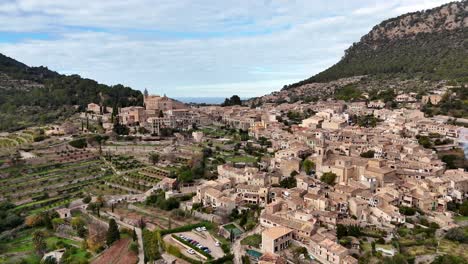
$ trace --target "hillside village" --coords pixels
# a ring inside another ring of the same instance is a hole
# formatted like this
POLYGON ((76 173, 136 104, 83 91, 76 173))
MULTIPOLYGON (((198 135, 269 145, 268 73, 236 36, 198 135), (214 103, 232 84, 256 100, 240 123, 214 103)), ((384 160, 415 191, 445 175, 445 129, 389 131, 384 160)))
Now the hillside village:
MULTIPOLYGON (((81 241, 86 241, 84 260, 94 263, 106 263, 106 252, 119 251, 116 244, 106 248, 104 239, 108 219, 115 219, 123 235, 137 231, 134 243, 127 239, 117 245, 123 248, 133 243, 136 249, 124 257, 141 261, 177 261, 221 263, 232 261, 236 263, 284 263, 288 262, 348 264, 355 263, 375 263, 382 256, 389 259, 401 256, 421 264, 441 254, 454 254, 466 259, 466 244, 449 234, 466 229, 468 182, 466 153, 467 135, 466 120, 439 115, 430 117, 420 110, 429 104, 437 106, 447 93, 458 88, 445 85, 432 90, 424 96, 396 91, 392 106, 381 100, 321 100, 316 102, 266 103, 259 105, 209 106, 187 105, 167 97, 144 94, 144 105, 114 109, 93 103, 88 104, 86 111, 75 115, 65 122, 2 135, 2 199, 13 204, 15 215, 23 217, 28 228, 38 228, 42 223, 31 224, 31 219, 42 218, 56 212, 51 231, 46 232, 48 237, 65 237, 70 241, 65 252, 81 241), (73 226, 77 218, 82 224, 83 232, 73 226)), ((46 256, 57 253, 54 246, 46 246, 46 256)))
MULTIPOLYGON (((283 86, 282 90, 242 101, 238 91, 222 91, 233 95, 221 104, 185 103, 162 94, 158 95, 121 85, 107 85, 76 75, 64 75, 42 66, 32 67, 0 53, 0 264, 166 264, 287 264, 468 264, 468 44, 468 0, 462 0, 384 20, 347 49, 340 61, 329 68, 305 80, 283 86)), ((29 33, 13 34, 10 41, 27 44, 31 49, 75 32, 84 37, 101 36, 105 48, 122 48, 125 37, 133 41, 131 47, 142 47, 137 53, 129 52, 135 61, 129 62, 111 52, 86 51, 97 56, 91 60, 78 54, 71 56, 100 66, 111 65, 112 72, 124 76, 128 67, 138 82, 166 85, 164 81, 143 78, 157 78, 151 65, 164 74, 171 68, 188 87, 197 87, 189 96, 204 93, 195 79, 207 84, 231 81, 221 74, 213 79, 212 69, 230 62, 232 47, 243 51, 242 44, 262 43, 247 24, 249 32, 237 32, 239 16, 251 8, 242 5, 226 18, 236 46, 222 42, 230 56, 209 55, 209 81, 191 68, 205 69, 202 60, 193 60, 197 65, 189 65, 187 59, 216 51, 215 39, 225 33, 210 31, 185 35, 185 31, 143 30, 135 34, 124 19, 125 28, 69 26, 53 28, 52 34, 37 34, 41 39, 23 40, 29 33), (163 46, 150 39, 152 34, 161 34, 180 39, 186 48, 195 43, 208 44, 208 53, 181 49, 173 53, 172 44, 162 37, 163 46), (138 37, 148 38, 150 45, 164 47, 162 54, 146 48, 138 37), (144 75, 132 68, 140 68, 136 56, 159 63, 143 65, 144 75), (101 56, 110 54, 113 60, 101 63, 101 56), (114 33, 123 34, 108 41, 103 37, 114 33), (183 65, 175 65, 179 53, 183 55, 183 65), (171 54, 171 62, 164 61, 164 54, 171 54)), ((22 19, 45 14, 51 25, 63 20, 50 12, 27 12, 23 9, 34 4, 5 6, 17 10, 20 21, 41 21, 22 19)), ((291 49, 292 62, 280 64, 321 65, 323 58, 307 58, 291 49)), ((258 67, 250 63, 256 74, 281 78, 275 67, 258 67)), ((227 74, 241 83, 241 64, 233 63, 235 70, 227 74)), ((269 46, 274 32, 267 28, 254 32, 268 37, 264 44, 269 46)), ((301 26, 314 27, 322 22, 301 20, 301 26)), ((353 10, 366 18, 371 7, 353 10)), ((145 16, 131 14, 143 26, 145 16)), ((265 51, 266 64, 277 63, 265 51)), ((122 6, 127 11, 127 5, 112 2, 112 9, 122 6)), ((91 73, 95 68, 73 66, 91 73)), ((300 40, 287 36, 287 45, 300 40)), ((303 30, 288 24, 284 30, 303 30)), ((396 4, 387 13, 401 11, 396 4)), ((74 52, 57 51, 67 57, 74 52)), ((86 10, 79 15, 95 14, 86 10)), ((72 37, 71 44, 82 38, 72 37)), ((122 11, 115 20, 122 20, 122 11)))

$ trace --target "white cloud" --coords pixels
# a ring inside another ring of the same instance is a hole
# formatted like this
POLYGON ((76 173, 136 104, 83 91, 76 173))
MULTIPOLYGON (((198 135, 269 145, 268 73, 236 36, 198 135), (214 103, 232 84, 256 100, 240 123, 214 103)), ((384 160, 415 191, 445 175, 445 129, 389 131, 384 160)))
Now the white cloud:
POLYGON ((109 84, 121 83, 140 89, 145 88, 172 96, 226 96, 237 92, 241 96, 256 96, 279 88, 286 84, 306 78, 330 66, 339 60, 345 49, 382 20, 398 14, 401 10, 412 11, 434 7, 446 1, 426 0, 405 1, 401 0, 379 1, 360 0, 356 1, 335 0, 329 1, 265 1, 231 0, 221 1, 159 0, 70 1, 44 0, 17 0, 0 3, 0 23, 5 34, 24 32, 26 39, 18 42, 0 42, 0 52, 31 65, 46 65, 50 68, 65 73, 76 73, 109 84), (50 39, 27 38, 29 33, 45 33, 51 35, 50 39))

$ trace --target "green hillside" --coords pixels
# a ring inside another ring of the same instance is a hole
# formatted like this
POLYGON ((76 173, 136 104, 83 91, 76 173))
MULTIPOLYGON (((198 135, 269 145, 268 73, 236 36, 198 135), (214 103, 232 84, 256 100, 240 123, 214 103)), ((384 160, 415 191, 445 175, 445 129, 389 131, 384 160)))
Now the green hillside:
POLYGON ((384 21, 375 27, 357 43, 355 43, 345 52, 345 56, 336 64, 324 71, 306 80, 284 87, 287 89, 315 82, 326 82, 346 77, 365 75, 375 75, 384 78, 388 75, 411 79, 415 77, 430 80, 451 80, 468 81, 468 30, 466 21, 468 14, 468 1, 450 3, 430 10, 406 14, 384 21))
POLYGON ((0 54, 0 131, 10 131, 20 129, 29 126, 49 123, 61 118, 65 118, 79 110, 84 109, 88 103, 94 102, 103 104, 112 107, 122 107, 143 104, 143 96, 141 92, 122 85, 111 86, 100 84, 93 80, 82 78, 77 75, 65 76, 49 70, 44 67, 30 67, 6 56, 0 54))

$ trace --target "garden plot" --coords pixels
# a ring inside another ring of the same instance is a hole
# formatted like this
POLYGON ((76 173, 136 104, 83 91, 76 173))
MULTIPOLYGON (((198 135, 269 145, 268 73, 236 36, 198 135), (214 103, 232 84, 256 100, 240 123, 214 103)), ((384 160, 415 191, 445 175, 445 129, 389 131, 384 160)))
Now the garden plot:
POLYGON ((138 171, 132 171, 125 173, 121 175, 116 175, 107 181, 107 184, 116 188, 120 188, 127 191, 131 193, 140 193, 145 192, 150 189, 154 187, 161 179, 157 177, 150 176, 149 169, 148 168, 144 168, 138 171))
POLYGON ((4 136, 0 137, 0 148, 6 148, 17 147, 26 144, 32 143, 33 141, 33 136, 29 134, 25 133, 14 133, 16 134, 11 134, 7 136, 4 136))
POLYGON ((107 158, 112 164, 112 165, 116 170, 121 171, 125 171, 132 170, 140 168, 145 167, 145 165, 134 158, 130 156, 111 156, 107 158))

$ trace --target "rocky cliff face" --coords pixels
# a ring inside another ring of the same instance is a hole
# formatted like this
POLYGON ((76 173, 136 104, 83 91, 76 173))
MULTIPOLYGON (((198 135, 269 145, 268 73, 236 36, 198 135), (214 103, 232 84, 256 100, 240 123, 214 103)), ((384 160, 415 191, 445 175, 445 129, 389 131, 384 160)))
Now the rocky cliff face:
POLYGON ((429 80, 456 80, 464 82, 468 81, 468 0, 458 2, 453 2, 433 9, 406 14, 386 20, 377 25, 367 34, 345 51, 345 56, 337 63, 328 69, 308 79, 285 87, 285 90, 317 82, 327 82, 350 77, 364 75, 376 75, 382 78, 389 75, 405 79, 419 78, 429 80))
POLYGON ((368 34, 362 37, 361 42, 372 45, 376 48, 378 43, 385 41, 393 41, 405 38, 415 38, 416 35, 422 33, 439 33, 445 31, 452 31, 468 27, 468 1, 464 1, 462 2, 458 2, 450 3, 440 7, 424 11, 411 13, 387 20, 374 27, 368 34))

